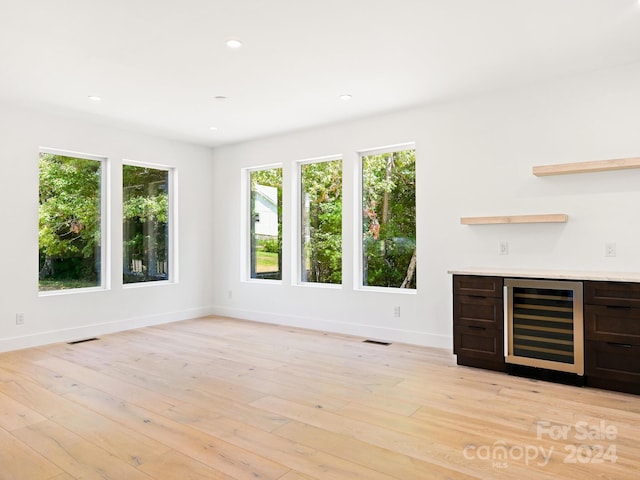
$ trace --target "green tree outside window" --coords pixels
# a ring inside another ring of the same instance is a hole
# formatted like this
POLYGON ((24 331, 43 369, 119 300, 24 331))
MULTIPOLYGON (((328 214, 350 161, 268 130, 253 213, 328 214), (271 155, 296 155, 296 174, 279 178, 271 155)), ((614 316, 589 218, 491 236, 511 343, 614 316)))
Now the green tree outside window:
POLYGON ((328 161, 304 164, 300 165, 301 192, 301 282, 342 284, 342 160, 328 161))
POLYGON ((416 202, 415 149, 404 150, 380 154, 362 156, 362 196, 363 286, 370 286, 415 289, 417 284, 416 259, 416 202))
POLYGON ((41 153, 39 160, 39 291, 46 291, 101 286, 101 185, 102 161, 45 153, 41 153))
POLYGON ((169 171, 143 166, 123 165, 123 284, 169 280, 169 171))

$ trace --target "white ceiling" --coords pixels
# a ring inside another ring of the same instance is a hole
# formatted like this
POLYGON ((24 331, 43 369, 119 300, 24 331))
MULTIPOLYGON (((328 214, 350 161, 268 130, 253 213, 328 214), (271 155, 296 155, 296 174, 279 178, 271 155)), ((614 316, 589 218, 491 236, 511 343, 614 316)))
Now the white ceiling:
POLYGON ((90 115, 168 137, 213 146, 424 104, 524 85, 593 70, 640 61, 640 3, 633 0, 0 0, 0 98, 74 115, 90 115), (239 38, 245 45, 233 51, 224 45, 228 38, 239 38), (354 96, 348 103, 337 98, 346 92, 354 96), (100 95, 101 102, 89 101, 88 95, 100 95), (216 95, 229 97, 226 101, 215 100, 216 95))

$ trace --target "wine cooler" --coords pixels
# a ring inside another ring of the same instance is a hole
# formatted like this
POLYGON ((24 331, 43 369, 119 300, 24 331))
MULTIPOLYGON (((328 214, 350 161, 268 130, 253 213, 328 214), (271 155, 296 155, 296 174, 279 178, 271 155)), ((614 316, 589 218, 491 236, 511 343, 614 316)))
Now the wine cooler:
POLYGON ((505 361, 509 364, 520 365, 576 374, 582 376, 584 372, 583 307, 583 288, 581 282, 544 280, 516 279, 505 279, 505 361))

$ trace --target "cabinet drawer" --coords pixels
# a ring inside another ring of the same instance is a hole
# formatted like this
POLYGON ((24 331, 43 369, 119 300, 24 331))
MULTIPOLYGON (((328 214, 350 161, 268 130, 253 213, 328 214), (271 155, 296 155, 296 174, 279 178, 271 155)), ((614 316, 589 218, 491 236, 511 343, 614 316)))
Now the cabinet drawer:
POLYGON ((640 393, 640 345, 620 344, 588 340, 586 344, 585 361, 585 370, 588 385, 602 388, 606 388, 634 393, 640 393))
POLYGON ((503 282, 502 277, 463 275, 453 275, 453 290, 454 294, 463 295, 488 297, 497 298, 502 298, 503 294, 502 292, 503 282))
POLYGON ((492 328, 499 330, 504 330, 503 307, 502 299, 487 297, 478 297, 463 295, 456 295, 454 303, 454 325, 465 325, 492 328))
POLYGON ((640 345, 640 308, 616 307, 597 305, 585 305, 584 312, 585 338, 591 340, 598 340, 618 343, 640 345))
POLYGON ((495 329, 463 325, 454 327, 454 353, 458 355, 458 358, 465 357, 491 363, 504 363, 503 346, 503 334, 495 329))
POLYGON ((594 304, 614 306, 640 307, 640 284, 635 283, 613 282, 605 282, 589 281, 584 283, 584 304, 594 304))

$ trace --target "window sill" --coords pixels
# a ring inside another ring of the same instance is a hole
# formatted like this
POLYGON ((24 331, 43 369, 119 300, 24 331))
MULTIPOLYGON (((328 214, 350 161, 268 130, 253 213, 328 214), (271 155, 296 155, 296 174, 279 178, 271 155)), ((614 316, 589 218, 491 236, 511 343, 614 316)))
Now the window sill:
POLYGON ((159 281, 140 282, 124 284, 122 286, 123 289, 134 289, 150 287, 155 286, 160 286, 173 285, 177 283, 177 282, 170 280, 157 280, 159 281))
POLYGON ((407 295, 417 295, 417 289, 408 289, 393 287, 370 287, 357 286, 353 289, 360 292, 379 293, 394 294, 407 295))
POLYGON ((255 284, 272 285, 282 285, 284 281, 280 280, 258 279, 250 278, 248 279, 243 280, 243 283, 255 284))
POLYGON ((343 289, 343 285, 341 284, 320 283, 308 282, 301 282, 293 285, 294 287, 311 288, 317 288, 335 290, 339 290, 343 289))
POLYGON ((37 292, 39 297, 48 297, 87 293, 102 292, 110 291, 110 288, 102 287, 86 287, 88 288, 65 289, 61 290, 41 291, 37 292))

